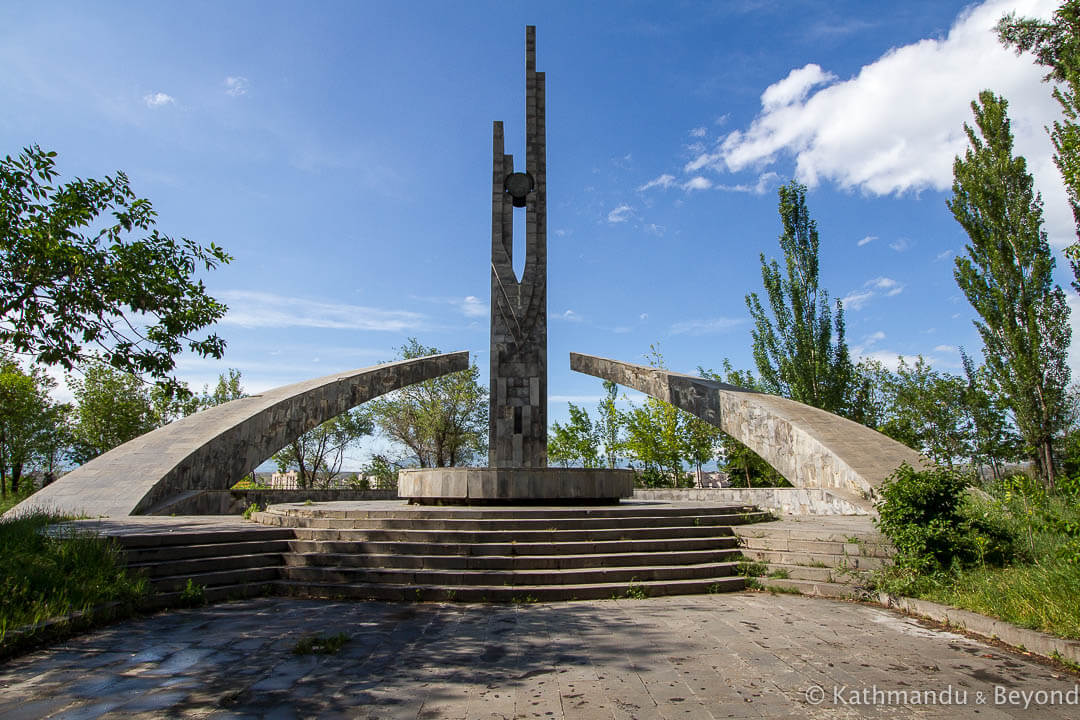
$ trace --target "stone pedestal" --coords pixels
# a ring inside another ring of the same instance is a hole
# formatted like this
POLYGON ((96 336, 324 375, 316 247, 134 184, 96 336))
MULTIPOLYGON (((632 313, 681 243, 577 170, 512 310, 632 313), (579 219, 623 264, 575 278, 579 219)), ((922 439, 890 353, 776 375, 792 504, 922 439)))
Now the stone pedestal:
POLYGON ((418 504, 588 504, 618 503, 621 498, 629 498, 633 495, 634 475, 632 470, 621 470, 569 468, 451 468, 406 469, 399 472, 398 491, 399 497, 418 504))

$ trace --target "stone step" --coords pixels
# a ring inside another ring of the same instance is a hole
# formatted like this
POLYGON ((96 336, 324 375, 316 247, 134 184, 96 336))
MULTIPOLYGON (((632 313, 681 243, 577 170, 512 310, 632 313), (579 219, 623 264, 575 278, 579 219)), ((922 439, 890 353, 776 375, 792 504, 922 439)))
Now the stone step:
POLYGON ((293 536, 290 531, 289 539, 267 540, 258 540, 200 545, 176 545, 128 548, 125 552, 129 565, 210 557, 218 557, 267 553, 280 553, 289 551, 289 540, 293 536))
POLYGON ((795 539, 784 537, 758 537, 740 536, 740 545, 745 548, 775 551, 785 551, 824 554, 845 555, 887 558, 891 553, 891 548, 885 545, 877 544, 795 539))
POLYGON ((735 562, 685 565, 585 568, 562 570, 451 570, 292 566, 282 567, 280 576, 283 580, 324 584, 393 584, 398 585, 491 586, 549 586, 679 580, 728 576, 734 571, 735 562))
POLYGON ((466 586, 375 584, 343 585, 280 581, 273 586, 275 591, 283 594, 336 600, 341 599, 405 601, 512 602, 524 603, 687 594, 698 594, 737 591, 744 589, 746 580, 740 576, 722 576, 689 580, 625 582, 548 586, 466 586))
POLYGON ((865 543, 875 545, 889 546, 887 539, 877 531, 834 531, 824 528, 814 528, 811 523, 806 523, 811 527, 805 528, 793 528, 790 523, 775 523, 764 522, 751 525, 744 524, 733 530, 741 537, 770 538, 847 543, 865 543))
POLYGON ((367 519, 329 518, 317 517, 311 518, 266 514, 258 517, 260 522, 281 527, 343 529, 452 531, 501 532, 582 530, 616 530, 626 528, 651 528, 697 526, 727 526, 748 516, 742 515, 699 514, 682 516, 640 517, 538 518, 526 519, 517 518, 501 519, 435 519, 423 517, 403 518, 371 518, 367 519))
POLYGON ((461 544, 485 545, 498 544, 589 542, 626 540, 657 540, 716 537, 730 535, 730 527, 718 526, 687 526, 681 527, 600 529, 590 530, 502 531, 453 531, 350 529, 299 528, 293 529, 296 539, 350 541, 461 544))
POLYGON ((245 568, 226 570, 220 570, 182 575, 175 575, 152 578, 151 583, 154 589, 159 592, 180 592, 186 587, 188 580, 207 589, 220 586, 247 584, 257 584, 277 580, 280 576, 281 566, 245 568))
POLYGON ((742 548, 743 555, 749 560, 758 561, 770 564, 798 565, 814 567, 843 568, 858 570, 871 570, 879 568, 886 561, 882 558, 851 555, 774 551, 742 548))
POLYGON ((574 555, 522 555, 500 556, 432 554, 424 555, 311 552, 288 553, 284 557, 285 565, 292 566, 436 569, 449 570, 525 570, 624 567, 640 565, 685 565, 736 561, 741 558, 738 548, 666 552, 615 553, 574 555))
POLYGON ((841 599, 858 599, 862 597, 862 591, 856 586, 850 584, 823 582, 813 580, 795 579, 786 579, 762 577, 756 579, 757 583, 761 588, 777 590, 813 596, 841 599))
POLYGON ((230 544, 240 542, 250 542, 280 540, 287 540, 293 538, 293 531, 287 528, 274 528, 251 523, 250 527, 234 530, 211 530, 186 532, 182 531, 172 532, 122 534, 114 536, 117 541, 125 550, 184 545, 230 544))
POLYGON ((137 572, 141 572, 151 579, 172 576, 188 576, 220 570, 223 571, 249 568, 280 567, 283 563, 283 552, 212 556, 208 557, 180 558, 164 561, 153 561, 128 564, 128 569, 137 572))
MULTIPOLYGON (((205 587, 203 591, 203 599, 207 604, 277 594, 277 585, 280 581, 275 579, 266 581, 205 587)), ((147 609, 160 609, 188 607, 189 603, 185 602, 180 591, 170 591, 166 592, 158 592, 145 600, 147 609)))
POLYGON ((810 580, 818 582, 849 584, 858 584, 864 581, 869 571, 830 567, 816 567, 779 563, 768 564, 764 578, 772 578, 774 573, 783 575, 780 579, 789 579, 810 580))
POLYGON ((673 507, 647 503, 610 506, 568 508, 519 506, 505 509, 492 507, 480 508, 455 507, 442 509, 436 506, 405 506, 394 509, 369 509, 335 510, 328 502, 316 506, 290 505, 286 504, 272 505, 263 512, 254 514, 252 518, 270 515, 282 515, 311 518, 318 517, 361 520, 368 519, 413 519, 419 516, 432 519, 463 519, 474 520, 497 519, 525 519, 534 518, 549 519, 590 517, 594 518, 675 517, 702 515, 728 515, 753 514, 761 516, 769 515, 749 506, 735 505, 691 506, 673 507))
POLYGON ((732 535, 701 538, 675 539, 618 540, 591 542, 450 544, 444 543, 382 542, 323 540, 295 540, 289 543, 292 553, 324 552, 348 554, 449 555, 517 556, 562 554, 577 555, 647 552, 675 552, 737 548, 737 541, 732 535))

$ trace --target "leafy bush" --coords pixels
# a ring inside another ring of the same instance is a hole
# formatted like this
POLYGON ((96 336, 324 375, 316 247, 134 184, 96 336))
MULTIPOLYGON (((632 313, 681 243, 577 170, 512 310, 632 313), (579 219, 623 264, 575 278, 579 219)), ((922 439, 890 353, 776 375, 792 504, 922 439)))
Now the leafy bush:
POLYGON ((256 503, 252 503, 243 511, 243 518, 246 520, 252 519, 251 518, 254 513, 260 512, 260 506, 256 503))
POLYGON ((917 471, 905 463, 888 478, 880 490, 881 499, 876 505, 879 516, 875 522, 896 548, 895 565, 920 571, 932 572, 949 567, 958 559, 969 558, 976 554, 973 539, 966 529, 962 508, 968 480, 955 471, 945 468, 917 471))

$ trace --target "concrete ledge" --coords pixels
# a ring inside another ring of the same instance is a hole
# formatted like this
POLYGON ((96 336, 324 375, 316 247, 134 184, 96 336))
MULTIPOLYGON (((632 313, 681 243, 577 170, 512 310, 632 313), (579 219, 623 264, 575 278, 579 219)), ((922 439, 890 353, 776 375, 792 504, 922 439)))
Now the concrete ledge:
POLYGON ((587 469, 577 468, 453 468, 406 469, 399 472, 398 496, 415 503, 441 503, 460 504, 505 503, 613 502, 633 496, 634 473, 630 470, 587 469))
POLYGON ((714 503, 750 505, 782 515, 812 516, 821 515, 873 515, 873 507, 870 501, 853 493, 831 488, 731 488, 641 489, 634 490, 634 498, 644 500, 696 501, 714 503))
POLYGON ((929 601, 880 593, 879 602, 884 607, 896 609, 943 623, 986 638, 995 639, 1028 652, 1048 658, 1063 659, 1080 664, 1080 641, 1061 638, 1038 631, 1019 627, 1006 622, 970 611, 943 605, 929 601))
POLYGON ((398 496, 396 490, 310 489, 247 489, 239 490, 204 491, 182 497, 174 503, 162 508, 159 514, 172 515, 230 515, 243 513, 253 502, 264 508, 271 504, 314 502, 388 500, 395 500, 398 496))

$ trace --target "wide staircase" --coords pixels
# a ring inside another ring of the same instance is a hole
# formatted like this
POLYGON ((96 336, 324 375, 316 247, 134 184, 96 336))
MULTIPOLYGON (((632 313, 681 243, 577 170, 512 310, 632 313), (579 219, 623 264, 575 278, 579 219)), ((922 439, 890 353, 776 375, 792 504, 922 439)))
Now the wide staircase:
POLYGON ((888 561, 893 548, 874 528, 869 516, 821 516, 801 518, 789 518, 772 523, 738 526, 734 529, 747 562, 743 569, 755 578, 750 584, 773 590, 837 598, 861 598, 866 592, 868 575, 888 561))
POLYGON ((294 533, 287 529, 262 527, 248 523, 234 527, 206 527, 176 532, 135 532, 114 535, 124 549, 130 570, 143 573, 154 590, 153 605, 164 607, 215 601, 272 593, 294 533))
POLYGON ((566 508, 449 508, 406 506, 360 509, 326 502, 318 506, 280 505, 252 515, 256 523, 237 523, 231 528, 176 533, 130 534, 118 538, 127 550, 130 568, 147 573, 162 605, 272 593, 314 597, 359 599, 526 602, 720 592, 744 589, 745 578, 736 573, 741 557, 733 527, 768 519, 768 514, 743 506, 681 506, 659 503, 625 503, 619 506, 566 508))

